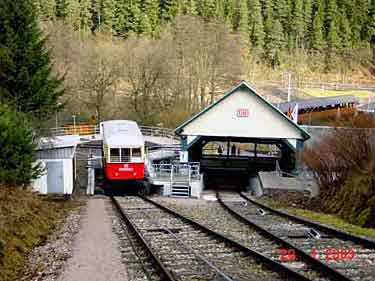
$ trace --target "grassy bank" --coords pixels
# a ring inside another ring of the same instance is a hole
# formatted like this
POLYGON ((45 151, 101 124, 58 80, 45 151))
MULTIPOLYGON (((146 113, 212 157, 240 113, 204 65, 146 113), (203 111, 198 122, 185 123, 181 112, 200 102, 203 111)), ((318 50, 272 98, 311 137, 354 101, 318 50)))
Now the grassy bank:
POLYGON ((68 212, 78 204, 71 201, 60 201, 47 197, 43 198, 31 192, 0 187, 0 280, 18 280, 17 273, 24 264, 26 260, 26 255, 32 248, 43 243, 47 238, 48 234, 56 228, 68 212))
POLYGON ((375 229, 365 228, 360 227, 349 223, 338 217, 334 215, 315 212, 307 210, 292 208, 288 208, 289 212, 298 216, 302 217, 325 224, 325 225, 332 226, 357 235, 366 236, 375 238, 375 229))
MULTIPOLYGON (((294 202, 291 200, 288 204, 288 201, 281 200, 281 201, 265 197, 259 201, 271 207, 285 210, 294 215, 306 218, 310 220, 314 221, 343 230, 349 233, 357 235, 365 236, 375 238, 375 229, 371 228, 366 228, 351 224, 337 216, 332 214, 327 214, 320 212, 308 210, 290 206, 290 202, 294 202)), ((297 203, 294 199, 295 203, 292 204, 298 205, 309 205, 308 201, 301 201, 297 203)))

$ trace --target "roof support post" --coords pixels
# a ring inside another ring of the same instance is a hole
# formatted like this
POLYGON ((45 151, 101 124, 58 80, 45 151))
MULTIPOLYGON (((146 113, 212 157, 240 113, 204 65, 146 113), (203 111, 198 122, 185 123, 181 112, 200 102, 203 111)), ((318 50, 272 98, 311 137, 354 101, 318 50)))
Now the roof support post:
POLYGON ((227 141, 227 160, 229 158, 230 150, 230 141, 227 141))

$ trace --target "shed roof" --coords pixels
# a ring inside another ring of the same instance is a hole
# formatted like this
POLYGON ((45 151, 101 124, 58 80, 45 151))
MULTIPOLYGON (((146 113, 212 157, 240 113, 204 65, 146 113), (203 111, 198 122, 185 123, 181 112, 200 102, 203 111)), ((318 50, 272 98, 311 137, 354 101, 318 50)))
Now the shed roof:
POLYGON ((65 135, 65 136, 45 137, 39 139, 38 142, 37 146, 37 150, 50 149, 64 148, 73 147, 77 146, 80 142, 81 140, 79 135, 65 135))
POLYGON ((118 148, 124 147, 131 148, 135 148, 140 147, 144 145, 144 139, 142 134, 136 122, 127 120, 112 120, 110 121, 105 121, 101 123, 102 130, 103 136, 103 142, 111 147, 118 148))
POLYGON ((38 150, 37 153, 37 159, 71 159, 74 157, 75 151, 75 147, 73 146, 71 147, 64 147, 48 149, 38 150))
MULTIPOLYGON (((282 123, 287 125, 286 127, 295 132, 298 132, 299 136, 296 138, 306 140, 310 138, 309 134, 299 126, 291 120, 277 108, 257 93, 258 92, 245 81, 241 81, 238 85, 225 94, 224 96, 201 111, 186 121, 175 129, 175 132, 180 135, 190 135, 184 132, 185 129, 192 124, 201 120, 203 116, 217 108, 225 102, 230 97, 234 96, 235 93, 240 92, 245 92, 252 97, 254 97, 257 103, 261 104, 262 108, 271 114, 269 115, 277 116, 282 123)), ((229 124, 227 127, 228 131, 231 129, 229 124)), ((245 126, 249 126, 250 130, 250 124, 245 124, 245 126)), ((238 106, 242 106, 242 104, 238 104, 238 106)), ((263 122, 260 119, 259 122, 263 122)), ((289 137, 285 137, 286 139, 289 137)), ((224 126, 224 124, 221 125, 224 126)))
POLYGON ((291 102, 287 102, 278 104, 273 104, 277 107, 283 112, 287 112, 289 109, 293 109, 297 103, 299 108, 300 109, 310 109, 322 107, 335 106, 339 105, 352 103, 357 104, 359 103, 359 98, 354 96, 348 95, 344 96, 327 97, 319 98, 315 98, 296 101, 291 102))

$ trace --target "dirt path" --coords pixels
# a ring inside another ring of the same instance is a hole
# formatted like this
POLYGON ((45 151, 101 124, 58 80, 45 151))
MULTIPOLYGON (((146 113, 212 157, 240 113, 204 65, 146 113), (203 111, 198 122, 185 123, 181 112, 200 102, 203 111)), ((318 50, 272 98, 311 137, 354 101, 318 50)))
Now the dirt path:
POLYGON ((121 255, 118 246, 117 237, 112 231, 111 222, 106 209, 106 198, 95 198, 88 200, 87 212, 83 215, 81 228, 77 236, 76 241, 74 241, 73 256, 67 263, 66 267, 58 281, 127 281, 125 266, 121 262, 121 255))

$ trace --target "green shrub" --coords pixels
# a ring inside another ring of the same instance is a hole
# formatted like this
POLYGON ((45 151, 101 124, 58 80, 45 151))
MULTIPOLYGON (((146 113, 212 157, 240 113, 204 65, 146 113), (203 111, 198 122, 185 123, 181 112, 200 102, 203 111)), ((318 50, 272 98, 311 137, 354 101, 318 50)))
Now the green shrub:
POLYGON ((28 123, 21 114, 14 111, 9 107, 4 105, 0 105, 0 168, 0 185, 2 184, 10 186, 21 185, 26 185, 33 178, 37 177, 40 172, 40 168, 38 165, 33 168, 32 164, 36 159, 35 145, 33 142, 33 137, 32 130, 28 123))

